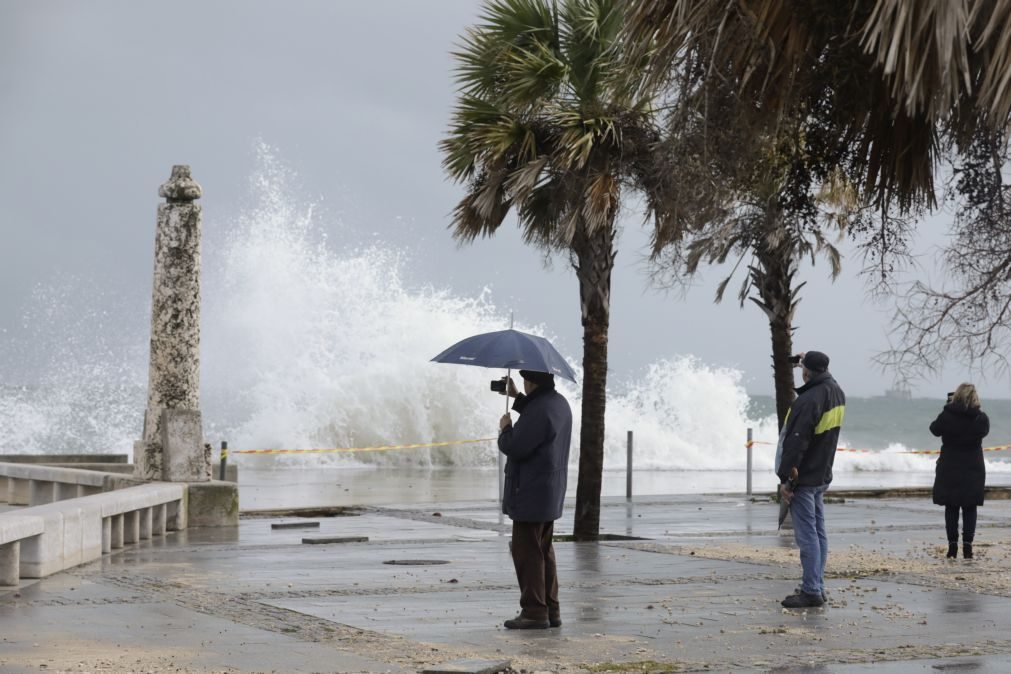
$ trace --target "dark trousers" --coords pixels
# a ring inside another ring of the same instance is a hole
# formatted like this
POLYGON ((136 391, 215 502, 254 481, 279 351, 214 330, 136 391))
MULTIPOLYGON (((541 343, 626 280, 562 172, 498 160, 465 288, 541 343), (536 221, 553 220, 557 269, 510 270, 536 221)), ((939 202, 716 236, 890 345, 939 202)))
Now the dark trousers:
MULTIPOLYGON (((963 542, 968 543, 973 543, 977 519, 977 506, 973 506, 962 506, 963 532, 963 542)), ((945 520, 947 536, 949 542, 957 543, 958 537, 959 506, 945 505, 945 520)))
POLYGON ((521 522, 513 521, 511 551, 521 593, 520 601, 522 617, 529 619, 543 621, 560 615, 555 555, 552 542, 553 530, 553 522, 521 522))

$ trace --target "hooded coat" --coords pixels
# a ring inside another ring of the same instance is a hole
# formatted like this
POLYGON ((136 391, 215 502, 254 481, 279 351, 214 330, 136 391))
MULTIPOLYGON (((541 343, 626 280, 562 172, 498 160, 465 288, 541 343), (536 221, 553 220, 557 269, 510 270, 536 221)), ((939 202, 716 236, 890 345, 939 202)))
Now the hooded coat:
POLYGON ((982 439, 989 433, 989 419, 979 408, 967 408, 958 404, 947 404, 939 415, 930 425, 929 429, 932 434, 942 438, 941 452, 936 464, 933 492, 933 502, 938 505, 967 506, 976 506, 984 504, 985 467, 982 449, 982 439))
POLYGON ((522 522, 551 522, 561 517, 566 489, 572 424, 571 410, 566 398, 552 388, 539 387, 527 396, 519 395, 512 408, 520 414, 515 425, 506 427, 498 437, 498 447, 506 457, 503 510, 512 520, 522 522))

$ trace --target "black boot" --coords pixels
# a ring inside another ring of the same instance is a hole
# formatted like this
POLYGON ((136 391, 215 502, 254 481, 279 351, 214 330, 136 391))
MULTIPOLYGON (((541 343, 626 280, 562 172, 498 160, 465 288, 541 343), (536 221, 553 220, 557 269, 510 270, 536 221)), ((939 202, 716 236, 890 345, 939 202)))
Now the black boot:
POLYGON ((953 559, 957 557, 958 544, 956 540, 955 542, 949 542, 948 549, 946 557, 953 559))
POLYGON ((963 558, 968 559, 973 559, 973 546, 972 542, 963 542, 963 558))

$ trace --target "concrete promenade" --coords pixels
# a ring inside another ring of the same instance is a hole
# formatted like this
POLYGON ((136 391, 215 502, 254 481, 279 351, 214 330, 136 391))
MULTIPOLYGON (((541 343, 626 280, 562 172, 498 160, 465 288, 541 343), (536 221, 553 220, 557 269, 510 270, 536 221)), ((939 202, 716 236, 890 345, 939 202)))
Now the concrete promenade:
MULTIPOLYGON (((243 517, 239 528, 185 530, 105 556, 102 560, 15 588, 0 588, 0 672, 414 672, 449 670, 456 660, 508 661, 513 672, 664 672, 703 671, 852 672, 1011 671, 1011 500, 991 500, 981 509, 975 560, 945 561, 943 511, 925 499, 850 498, 826 507, 831 541, 828 607, 786 612, 778 602, 798 584, 799 565, 791 534, 775 531, 776 504, 731 496, 688 496, 604 501, 603 532, 644 539, 588 543, 556 542, 564 624, 558 629, 512 632, 500 625, 518 611, 518 595, 508 550, 508 529, 491 502, 371 508, 352 516, 308 518, 321 528, 272 530, 271 523, 304 521, 294 517, 243 517), (306 545, 302 537, 367 535, 369 542, 306 545), (385 564, 391 561, 443 564, 385 564)), ((567 511, 556 533, 567 534, 573 520, 567 511)))

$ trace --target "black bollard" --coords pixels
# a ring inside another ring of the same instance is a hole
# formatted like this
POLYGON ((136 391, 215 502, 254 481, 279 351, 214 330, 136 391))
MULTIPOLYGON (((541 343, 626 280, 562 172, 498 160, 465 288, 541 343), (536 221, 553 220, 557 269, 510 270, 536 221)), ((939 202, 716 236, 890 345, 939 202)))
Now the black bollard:
POLYGON ((224 481, 226 480, 226 468, 228 452, 227 445, 227 441, 221 441, 221 448, 220 465, 219 474, 219 480, 224 481))

